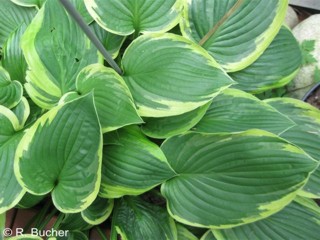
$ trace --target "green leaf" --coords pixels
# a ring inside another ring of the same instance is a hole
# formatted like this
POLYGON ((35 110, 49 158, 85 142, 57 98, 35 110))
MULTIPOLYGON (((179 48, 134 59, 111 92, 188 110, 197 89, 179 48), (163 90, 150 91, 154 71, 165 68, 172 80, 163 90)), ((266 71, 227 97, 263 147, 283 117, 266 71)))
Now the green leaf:
POLYGON ((265 218, 279 211, 293 200, 297 193, 307 181, 310 174, 318 165, 316 161, 300 149, 292 145, 273 134, 259 130, 252 130, 238 134, 207 134, 191 133, 170 138, 164 142, 161 148, 164 152, 172 168, 177 172, 176 176, 162 184, 161 191, 163 195, 167 200, 167 208, 171 215, 178 221, 191 226, 215 228, 215 229, 235 227, 265 218))
POLYGON ((94 201, 88 208, 81 212, 81 215, 84 220, 88 223, 94 225, 98 225, 104 222, 110 215, 113 209, 114 204, 114 200, 112 199, 107 199, 99 197, 97 197, 94 201))
POLYGON ((185 113, 181 115, 169 117, 159 118, 145 118, 146 124, 142 125, 142 129, 143 133, 150 137, 155 138, 167 138, 179 134, 183 133, 189 130, 201 120, 205 114, 211 103, 210 102, 190 112, 185 113))
POLYGON ((20 82, 16 81, 12 81, 11 82, 9 73, 2 67, 0 65, 0 105, 2 105, 8 108, 12 108, 16 106, 20 101, 22 97, 23 92, 23 88, 20 82))
POLYGON ((82 232, 78 231, 69 231, 67 234, 67 236, 61 237, 49 237, 48 240, 88 240, 88 239, 87 235, 82 232))
POLYGON ((26 98, 24 97, 22 97, 21 101, 13 108, 11 110, 16 116, 18 118, 19 124, 19 128, 23 128, 30 114, 30 107, 28 102, 26 98))
POLYGON ((46 0, 10 0, 14 3, 21 6, 28 7, 34 7, 39 8, 43 5, 46 0))
POLYGON ((22 37, 21 46, 30 70, 27 73, 27 83, 25 86, 26 90, 34 102, 42 108, 49 109, 56 105, 61 97, 66 93, 75 90, 75 81, 78 74, 82 68, 90 64, 98 62, 102 60, 96 49, 77 24, 66 12, 61 4, 55 0, 47 0, 45 4, 40 10, 22 37))
POLYGON ((11 79, 16 80, 18 80, 21 84, 25 83, 25 80, 27 68, 27 64, 22 52, 20 45, 20 43, 21 37, 26 29, 27 25, 23 24, 15 30, 9 37, 7 41, 5 43, 3 47, 2 66, 7 70, 10 75, 11 79))
POLYGON ((124 81, 113 69, 105 67, 100 64, 94 64, 82 69, 78 76, 76 82, 77 91, 82 95, 90 92, 94 89, 94 99, 103 133, 104 132, 114 130, 127 125, 143 123, 143 121, 139 116, 133 102, 133 100, 130 92, 124 81))
MULTIPOLYGON (((285 131, 280 135, 282 137, 303 149, 307 153, 316 160, 320 161, 320 154, 319 150, 320 142, 320 110, 317 109, 309 104, 295 99, 287 98, 275 98, 273 99, 266 100, 266 102, 275 108, 280 112, 287 116, 296 123, 296 126, 285 131)), ((312 173, 312 174, 308 182, 303 189, 302 195, 313 198, 320 198, 320 167, 318 167, 316 171, 312 173)))
POLYGON ((241 70, 253 63, 269 45, 278 32, 285 17, 288 0, 258 0, 254 1, 248 0, 227 0, 223 1, 217 0, 191 0, 187 2, 183 12, 183 18, 180 24, 182 34, 195 42, 199 42, 228 72, 232 72, 241 70))
POLYGON ((320 68, 316 66, 314 73, 314 81, 315 83, 319 83, 320 81, 320 68))
POLYGON ((0 12, 0 47, 4 46, 3 45, 7 40, 9 36, 12 32, 16 30, 17 27, 24 23, 28 25, 31 21, 36 13, 36 9, 32 8, 25 8, 17 5, 13 3, 9 0, 0 0, 0 7, 1 5, 0 12))
POLYGON ((153 1, 137 0, 133 1, 129 0, 120 0, 116 1, 110 0, 85 0, 86 7, 91 15, 97 23, 108 31, 116 34, 125 36, 134 33, 166 32, 179 23, 179 15, 182 5, 182 0, 161 0, 153 1))
POLYGON ((16 148, 20 141, 24 133, 20 131, 22 127, 19 123, 18 119, 12 111, 5 107, 0 105, 0 214, 10 209, 16 205, 20 200, 23 196, 25 192, 21 187, 18 182, 14 174, 14 160, 16 148))
MULTIPOLYGON (((109 145, 104 145, 103 155, 102 180, 100 192, 100 196, 107 198, 117 198, 126 195, 138 195, 151 189, 170 178, 175 174, 168 164, 166 159, 160 148, 154 143, 149 140, 143 135, 138 127, 134 126, 129 126, 131 127, 122 128, 117 131, 117 144, 109 145)), ((106 135, 106 138, 112 138, 114 134, 106 135)))
POLYGON ((200 240, 194 235, 186 228, 181 224, 176 224, 177 231, 178 235, 178 240, 200 240))
POLYGON ((233 86, 236 88, 254 93, 260 93, 270 89, 282 87, 291 81, 298 71, 302 60, 299 44, 289 29, 285 27, 282 27, 278 34, 269 46, 259 58, 252 64, 246 68, 240 71, 229 74, 238 84, 233 86))
POLYGON ((123 58, 124 78, 134 98, 140 116, 149 117, 164 117, 178 115, 191 111, 207 103, 223 89, 231 85, 233 82, 214 60, 214 59, 201 48, 190 41, 180 36, 172 34, 148 34, 138 38, 127 48, 123 58))
POLYGON ((113 216, 113 223, 117 232, 117 233, 121 235, 121 239, 127 240, 148 239, 153 239, 156 237, 157 240, 177 240, 177 230, 175 224, 173 220, 166 211, 166 210, 160 207, 146 202, 136 197, 127 197, 120 199, 118 203, 116 204, 113 216))
POLYGON ((0 214, 0 233, 1 235, 0 236, 3 237, 2 235, 3 233, 4 227, 5 229, 6 218, 6 214, 4 213, 2 214, 0 214))
POLYGON ((273 133, 278 134, 294 126, 295 123, 272 107, 253 96, 240 90, 232 89, 226 89, 215 98, 204 116, 200 121, 192 130, 196 132, 212 133, 231 132, 240 132, 255 128, 265 130, 273 133))
POLYGON ((21 235, 7 238, 7 240, 43 240, 42 238, 33 234, 23 234, 21 235))
POLYGON ((118 56, 120 49, 122 45, 126 38, 127 37, 117 35, 109 32, 102 28, 95 22, 94 22, 90 25, 95 34, 104 46, 114 59, 118 56))
POLYGON ((59 229, 65 230, 69 230, 73 232, 76 231, 83 231, 92 228, 92 225, 89 224, 82 218, 81 213, 78 213, 74 214, 66 214, 59 227, 59 229))
POLYGON ((300 47, 302 52, 302 64, 305 65, 306 65, 318 62, 317 61, 317 60, 312 54, 312 53, 315 49, 315 40, 305 40, 301 43, 300 47))
POLYGON ((216 240, 216 239, 213 234, 211 230, 208 231, 202 236, 200 240, 216 240))
POLYGON ((33 195, 29 193, 25 193, 21 200, 19 202, 16 207, 26 209, 34 207, 36 205, 42 201, 45 197, 46 196, 41 196, 33 195))
POLYGON ((283 210, 278 213, 260 221, 231 229, 219 230, 213 230, 215 236, 220 240, 232 240, 255 239, 288 239, 292 240, 311 239, 318 239, 319 235, 320 219, 320 209, 318 206, 316 211, 308 205, 301 204, 297 202, 293 202, 283 210))
POLYGON ((22 187, 27 191, 36 195, 42 195, 52 192, 52 197, 54 205, 62 212, 67 213, 80 212, 89 206, 97 196, 100 184, 101 174, 102 136, 97 114, 95 110, 92 94, 90 94, 77 100, 55 107, 38 119, 27 131, 17 148, 15 160, 15 173, 18 180, 22 187))

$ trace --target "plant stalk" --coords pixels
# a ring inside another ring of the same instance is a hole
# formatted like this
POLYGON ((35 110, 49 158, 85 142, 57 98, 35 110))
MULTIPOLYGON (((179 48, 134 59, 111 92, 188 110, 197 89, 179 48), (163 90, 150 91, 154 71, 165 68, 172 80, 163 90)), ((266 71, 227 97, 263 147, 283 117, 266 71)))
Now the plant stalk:
POLYGON ((87 36, 91 41, 97 48, 103 56, 105 59, 114 70, 121 75, 122 71, 118 65, 107 51, 103 45, 97 37, 91 30, 87 24, 85 22, 74 6, 67 0, 60 0, 61 3, 67 11, 74 19, 87 36))

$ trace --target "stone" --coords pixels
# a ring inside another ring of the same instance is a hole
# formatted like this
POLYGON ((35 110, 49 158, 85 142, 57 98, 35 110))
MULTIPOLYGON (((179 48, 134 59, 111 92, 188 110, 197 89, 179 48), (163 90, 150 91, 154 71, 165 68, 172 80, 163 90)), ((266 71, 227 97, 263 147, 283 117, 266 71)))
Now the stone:
POLYGON ((285 16, 285 21, 286 25, 292 29, 293 28, 299 23, 299 19, 297 14, 291 6, 289 6, 287 10, 286 17, 285 16))

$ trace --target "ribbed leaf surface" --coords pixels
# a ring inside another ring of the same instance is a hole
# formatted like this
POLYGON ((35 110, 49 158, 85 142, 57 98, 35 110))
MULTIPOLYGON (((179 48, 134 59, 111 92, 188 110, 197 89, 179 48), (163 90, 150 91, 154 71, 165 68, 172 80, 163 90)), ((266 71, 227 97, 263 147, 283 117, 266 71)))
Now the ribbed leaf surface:
POLYGON ((183 133, 187 131, 197 124, 205 114, 211 103, 210 102, 196 109, 181 115, 159 118, 145 118, 146 124, 142 125, 142 129, 143 133, 150 137, 155 138, 166 138, 183 133))
POLYGON ((50 109, 57 104, 61 96, 70 91, 75 91, 75 81, 78 74, 82 68, 88 65, 99 61, 99 57, 96 49, 77 24, 66 12, 60 2, 55 0, 47 0, 45 4, 40 10, 24 34, 22 39, 21 46, 27 62, 30 69, 27 74, 27 79, 26 90, 34 102, 42 108, 50 109))
POLYGON ((268 46, 279 31, 285 16, 288 0, 254 0, 256 1, 248 0, 189 0, 184 8, 183 19, 181 22, 181 28, 183 35, 196 42, 201 42, 202 46, 229 72, 238 71, 248 66, 256 60, 268 46))
POLYGON ((110 215, 113 209, 114 204, 114 200, 113 199, 109 199, 98 197, 94 200, 94 201, 88 208, 81 212, 81 215, 84 220, 88 223, 94 225, 98 225, 104 222, 110 215))
POLYGON ((192 131, 209 133, 232 132, 240 132, 255 128, 265 130, 277 134, 279 134, 296 124, 288 118, 269 105, 249 94, 235 89, 227 89, 214 98, 209 108, 204 116, 192 131))
POLYGON ((43 5, 46 0, 10 0, 14 3, 21 6, 28 7, 35 7, 39 8, 43 5))
POLYGON ((86 7, 92 16, 102 27, 111 32, 120 35, 129 35, 135 32, 137 33, 158 32, 165 32, 171 29, 178 23, 182 0, 159 0, 155 1, 151 0, 120 0, 116 1, 110 0, 85 0, 86 7))
POLYGON ((21 100, 23 92, 23 88, 20 82, 16 81, 12 81, 11 82, 9 73, 2 67, 0 65, 0 105, 4 106, 8 108, 12 108, 16 106, 21 100))
POLYGON ((302 61, 300 47, 290 30, 283 26, 280 30, 278 34, 267 49, 265 51, 255 62, 246 68, 238 72, 230 73, 230 75, 238 84, 234 85, 235 88, 254 93, 259 93, 274 88, 282 87, 291 81, 298 71, 302 61))
POLYGON ((121 235, 121 239, 131 240, 144 239, 153 239, 156 237, 157 240, 177 240, 177 232, 175 224, 173 220, 169 215, 165 209, 155 205, 146 202, 136 197, 127 197, 120 199, 115 208, 113 216, 113 224, 117 233, 121 235))
POLYGON ((261 239, 291 240, 312 239, 316 240, 319 236, 320 218, 320 210, 318 206, 309 207, 296 202, 293 202, 283 210, 276 214, 271 216, 264 220, 238 227, 226 230, 215 230, 213 231, 218 240, 228 240, 261 239))
POLYGON ((178 240, 182 239, 185 240, 200 240, 186 228, 182 225, 180 224, 176 224, 178 236, 178 240))
POLYGON ((0 12, 0 47, 2 47, 5 42, 13 31, 22 24, 24 23, 28 25, 31 21, 36 13, 36 9, 32 8, 25 8, 17 5, 13 3, 9 0, 0 0, 0 7, 1 5, 0 12))
POLYGON ((101 184, 100 195, 107 198, 116 198, 125 195, 138 195, 151 189, 160 184, 174 175, 173 171, 168 164, 166 159, 160 148, 154 143, 149 140, 143 135, 138 127, 134 126, 131 127, 121 128, 114 134, 106 135, 105 139, 112 138, 117 138, 109 145, 105 145, 103 155, 102 182, 101 184))
MULTIPOLYGON (((308 104, 298 100, 286 98, 276 98, 274 99, 266 100, 266 102, 287 116, 296 123, 296 126, 287 130, 280 135, 282 137, 293 143, 301 148, 316 160, 320 161, 320 153, 319 149, 320 143, 320 110, 317 109, 308 104)), ((314 172, 313 172, 308 182, 303 189, 304 191, 303 195, 313 198, 320 198, 320 167, 314 172)))
POLYGON ((201 48, 188 40, 180 36, 172 34, 150 34, 137 38, 127 49, 123 57, 124 78, 132 94, 138 109, 139 115, 147 117, 162 117, 178 115, 191 111, 205 104, 218 94, 220 90, 230 86, 233 82, 214 60, 214 59, 201 48))
POLYGON ((25 190, 33 194, 43 195, 52 191, 52 198, 55 205, 61 212, 80 212, 89 206, 97 196, 100 184, 101 174, 102 136, 96 111, 94 105, 92 95, 88 95, 79 99, 54 108, 39 118, 31 128, 29 128, 17 148, 15 160, 15 173, 19 182, 25 190))
POLYGON ((143 122, 139 116, 133 102, 133 100, 130 92, 124 81, 113 69, 105 67, 100 64, 93 64, 95 65, 90 65, 82 70, 79 74, 76 81, 76 86, 78 93, 85 94, 94 90, 94 99, 103 133, 104 132, 110 131, 131 124, 138 124, 143 122))
POLYGON ((167 200, 167 209, 175 219, 183 223, 194 226, 216 228, 228 228, 253 222, 264 218, 277 212, 287 205, 296 195, 297 191, 303 187, 312 171, 318 166, 317 162, 308 156, 305 152, 272 134, 257 129, 239 134, 225 135, 190 133, 169 138, 161 147, 165 154, 169 163, 178 175, 173 177, 162 185, 161 191, 167 200))

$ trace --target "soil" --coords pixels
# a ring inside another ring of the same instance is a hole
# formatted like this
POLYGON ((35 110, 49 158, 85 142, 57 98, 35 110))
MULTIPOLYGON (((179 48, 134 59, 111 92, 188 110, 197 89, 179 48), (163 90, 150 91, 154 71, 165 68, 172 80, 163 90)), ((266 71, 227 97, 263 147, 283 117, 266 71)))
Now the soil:
POLYGON ((307 102, 312 105, 319 109, 320 109, 320 87, 318 87, 315 91, 314 90, 306 100, 306 102, 307 102))

